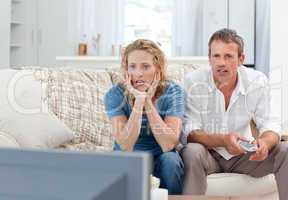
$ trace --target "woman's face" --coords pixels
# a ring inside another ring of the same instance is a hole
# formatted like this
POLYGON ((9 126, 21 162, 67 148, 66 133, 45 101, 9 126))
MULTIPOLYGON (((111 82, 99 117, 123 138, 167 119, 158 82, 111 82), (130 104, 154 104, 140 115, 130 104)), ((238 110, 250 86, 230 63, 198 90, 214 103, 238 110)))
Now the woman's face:
POLYGON ((134 50, 128 54, 128 74, 131 78, 131 82, 132 86, 138 90, 143 92, 147 90, 153 82, 155 74, 158 72, 157 68, 153 63, 153 56, 145 51, 143 50, 134 50))

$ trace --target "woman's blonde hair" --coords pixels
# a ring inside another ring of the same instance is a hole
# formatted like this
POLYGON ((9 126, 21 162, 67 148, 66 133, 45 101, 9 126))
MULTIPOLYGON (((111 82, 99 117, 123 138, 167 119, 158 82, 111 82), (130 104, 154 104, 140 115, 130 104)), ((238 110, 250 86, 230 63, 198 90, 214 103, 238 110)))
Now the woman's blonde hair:
MULTIPOLYGON (((132 52, 136 50, 142 50, 152 55, 153 57, 153 63, 158 69, 160 73, 160 80, 154 96, 156 99, 160 97, 163 93, 165 89, 167 84, 166 65, 166 58, 163 52, 159 47, 157 44, 150 40, 144 39, 138 39, 126 46, 125 50, 122 56, 122 60, 121 67, 123 75, 125 76, 128 70, 128 55, 132 52)), ((131 102, 134 102, 134 98, 132 94, 129 94, 129 93, 126 87, 124 86, 125 90, 125 94, 128 98, 128 99, 133 101, 131 102)))

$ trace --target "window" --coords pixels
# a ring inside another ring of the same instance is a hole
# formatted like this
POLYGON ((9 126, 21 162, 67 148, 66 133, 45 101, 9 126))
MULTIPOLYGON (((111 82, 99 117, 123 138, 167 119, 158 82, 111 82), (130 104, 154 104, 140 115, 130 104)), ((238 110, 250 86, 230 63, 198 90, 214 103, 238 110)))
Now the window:
POLYGON ((172 44, 171 40, 172 32, 172 12, 173 4, 174 0, 126 0, 124 22, 125 26, 124 35, 124 43, 127 44, 138 38, 143 38, 150 39, 156 42, 160 43, 162 49, 167 56, 171 56, 172 50, 172 44))

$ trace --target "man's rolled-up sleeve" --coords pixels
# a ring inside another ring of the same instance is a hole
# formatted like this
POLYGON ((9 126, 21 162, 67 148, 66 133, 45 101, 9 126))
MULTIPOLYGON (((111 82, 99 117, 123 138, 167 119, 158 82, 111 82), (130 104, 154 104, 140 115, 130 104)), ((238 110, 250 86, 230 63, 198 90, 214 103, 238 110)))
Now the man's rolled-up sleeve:
POLYGON ((268 80, 266 80, 264 86, 257 90, 259 94, 259 99, 254 115, 254 120, 258 130, 259 130, 259 136, 261 136, 264 132, 268 131, 272 131, 279 135, 279 140, 281 137, 281 123, 279 113, 273 111, 276 111, 276 107, 274 107, 272 99, 270 86, 269 85, 268 80))

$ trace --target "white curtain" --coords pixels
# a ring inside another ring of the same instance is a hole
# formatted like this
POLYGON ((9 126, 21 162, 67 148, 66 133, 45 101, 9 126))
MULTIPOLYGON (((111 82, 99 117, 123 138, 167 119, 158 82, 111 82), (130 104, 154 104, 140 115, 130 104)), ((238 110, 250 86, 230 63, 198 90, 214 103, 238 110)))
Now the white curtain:
MULTIPOLYGON (((215 23, 212 19, 217 17, 221 20, 221 14, 219 8, 223 9, 226 1, 221 1, 217 0, 217 4, 215 0, 174 0, 174 8, 172 42, 173 55, 178 56, 199 56, 208 54, 206 41, 208 41, 209 34, 206 34, 207 30, 211 33, 225 25, 219 22, 215 23), (217 12, 212 12, 206 10, 213 7, 213 4, 215 4, 215 8, 217 12), (205 20, 205 14, 207 19, 205 20), (210 17, 208 20, 207 16, 210 17)), ((256 0, 255 29, 255 68, 258 70, 264 72, 267 76, 269 73, 270 62, 269 58, 270 44, 270 0, 256 0)))
POLYGON ((101 56, 108 56, 112 55, 112 46, 114 46, 117 50, 122 43, 123 45, 124 31, 124 0, 78 0, 78 14, 77 12, 78 19, 76 20, 78 28, 78 41, 85 40, 88 44, 88 55, 101 56))
POLYGON ((174 0, 174 5, 173 15, 172 20, 173 18, 172 39, 172 46, 173 52, 171 53, 175 56, 192 56, 190 55, 197 56, 205 55, 208 53, 203 51, 203 0, 174 0))
POLYGON ((270 67, 270 14, 270 0, 256 0, 256 45, 255 68, 260 71, 264 72, 267 76, 269 75, 270 67))

